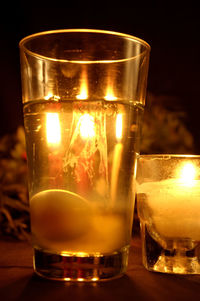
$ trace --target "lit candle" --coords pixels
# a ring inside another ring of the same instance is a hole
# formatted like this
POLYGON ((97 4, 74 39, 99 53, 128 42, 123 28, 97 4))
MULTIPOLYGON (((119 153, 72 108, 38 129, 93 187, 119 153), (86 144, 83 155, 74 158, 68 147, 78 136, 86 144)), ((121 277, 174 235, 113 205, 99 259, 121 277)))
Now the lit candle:
MULTIPOLYGON (((161 236, 167 238, 189 238, 193 240, 200 240, 200 180, 195 179, 196 170, 194 165, 189 162, 177 169, 176 178, 169 179, 158 182, 147 182, 139 186, 138 193, 146 194, 145 200, 141 198, 145 203, 144 211, 143 215, 145 219, 151 220, 151 224, 155 227, 157 233, 161 236)), ((140 196, 138 197, 140 202, 140 196)))
POLYGON ((119 172, 121 161, 122 156, 123 146, 121 142, 122 136, 122 128, 123 130, 122 124, 123 126, 122 119, 122 114, 117 114, 116 121, 116 138, 118 143, 115 146, 113 157, 112 169, 111 178, 111 203, 113 206, 116 200, 117 187, 119 172))

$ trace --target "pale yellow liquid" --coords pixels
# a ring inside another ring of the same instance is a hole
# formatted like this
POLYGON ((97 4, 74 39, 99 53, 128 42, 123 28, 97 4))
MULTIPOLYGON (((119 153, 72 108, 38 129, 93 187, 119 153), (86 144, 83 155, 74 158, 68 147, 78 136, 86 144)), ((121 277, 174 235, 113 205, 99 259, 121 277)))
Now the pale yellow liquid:
POLYGON ((133 179, 134 175, 135 159, 140 135, 140 120, 143 110, 140 106, 131 106, 124 103, 107 102, 103 101, 77 102, 61 100, 57 102, 42 100, 24 105, 24 114, 29 172, 29 185, 31 220, 31 228, 33 236, 33 244, 35 248, 53 253, 68 253, 72 252, 79 253, 111 253, 125 247, 130 243, 134 203, 133 179), (48 115, 53 113, 55 123, 48 129, 48 115), (121 116, 121 133, 117 123, 118 116, 121 116))

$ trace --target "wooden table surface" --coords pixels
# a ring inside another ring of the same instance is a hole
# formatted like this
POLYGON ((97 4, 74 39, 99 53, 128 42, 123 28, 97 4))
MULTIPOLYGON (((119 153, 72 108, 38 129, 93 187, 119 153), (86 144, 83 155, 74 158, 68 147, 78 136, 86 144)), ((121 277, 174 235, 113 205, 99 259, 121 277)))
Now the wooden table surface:
POLYGON ((130 253, 128 270, 125 276, 116 280, 105 282, 88 284, 80 283, 70 283, 50 281, 40 278, 33 273, 32 264, 32 248, 28 243, 2 239, 0 241, 0 300, 3 301, 17 300, 21 301, 26 300, 31 301, 50 300, 60 301, 65 300, 80 301, 85 300, 89 301, 104 300, 116 301, 121 300, 135 300, 133 301, 148 300, 169 301, 200 300, 200 275, 185 276, 179 275, 172 275, 157 273, 153 273, 146 270, 143 266, 141 260, 141 246, 139 236, 135 236, 132 241, 130 253))

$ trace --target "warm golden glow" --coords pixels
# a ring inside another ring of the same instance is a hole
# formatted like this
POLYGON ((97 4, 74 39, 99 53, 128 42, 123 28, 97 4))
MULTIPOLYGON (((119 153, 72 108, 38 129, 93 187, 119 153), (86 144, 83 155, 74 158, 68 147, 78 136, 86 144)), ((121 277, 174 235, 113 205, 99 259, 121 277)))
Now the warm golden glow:
POLYGON ((53 99, 55 101, 59 101, 60 100, 60 96, 56 95, 51 94, 53 93, 49 93, 43 98, 46 100, 53 99))
POLYGON ((65 277, 64 280, 67 281, 71 281, 72 279, 73 278, 65 277))
POLYGON ((114 96, 113 90, 110 85, 107 87, 106 96, 103 98, 108 101, 112 101, 117 100, 117 97, 114 96))
POLYGON ((114 149, 112 166, 111 179, 111 203, 113 206, 116 200, 117 192, 118 179, 120 166, 122 157, 123 147, 122 143, 121 143, 123 128, 123 121, 122 114, 120 113, 118 113, 116 117, 116 136, 117 142, 114 149))
POLYGON ((48 93, 44 98, 46 100, 48 100, 53 97, 53 94, 52 93, 48 93))
POLYGON ((90 280, 94 281, 94 282, 99 280, 99 278, 98 277, 94 277, 90 280))
POLYGON ((188 162, 186 164, 182 166, 182 167, 179 171, 179 180, 185 184, 186 185, 187 185, 191 186, 194 182, 194 181, 196 174, 196 169, 194 165, 192 163, 188 162))
POLYGON ((60 125, 59 114, 57 113, 47 113, 46 116, 46 131, 47 143, 50 145, 54 145, 54 146, 59 144, 61 140, 61 130, 60 125))
POLYGON ((84 278, 77 278, 77 281, 82 282, 84 281, 84 278))
POLYGON ((116 121, 116 138, 119 140, 121 140, 122 136, 122 114, 117 114, 116 121))
POLYGON ((93 138, 95 135, 95 128, 94 117, 87 113, 80 117, 80 134, 83 139, 89 138, 93 138))
POLYGON ((87 253, 83 252, 79 252, 75 254, 79 257, 86 257, 87 255, 87 253))
POLYGON ((80 85, 80 94, 75 97, 80 100, 84 100, 88 98, 88 91, 87 80, 87 76, 85 71, 84 73, 83 71, 81 80, 80 85))

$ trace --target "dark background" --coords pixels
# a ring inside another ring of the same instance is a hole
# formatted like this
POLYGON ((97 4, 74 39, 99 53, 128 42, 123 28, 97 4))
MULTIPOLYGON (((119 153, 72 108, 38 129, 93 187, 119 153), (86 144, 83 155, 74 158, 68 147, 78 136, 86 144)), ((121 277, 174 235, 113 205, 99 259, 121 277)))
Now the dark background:
POLYGON ((156 95, 164 95, 175 96, 180 101, 182 108, 188 115, 188 126, 194 136, 198 148, 200 144, 200 99, 199 95, 200 79, 200 23, 198 1, 147 1, 91 1, 48 1, 44 0, 26 1, 5 1, 1 13, 1 18, 0 77, 1 90, 0 97, 1 104, 0 117, 0 135, 15 131, 18 125, 23 123, 22 114, 19 53, 18 42, 25 36, 37 32, 46 30, 70 28, 91 28, 118 31, 137 36, 147 41, 152 46, 151 54, 148 84, 148 91, 156 95))

